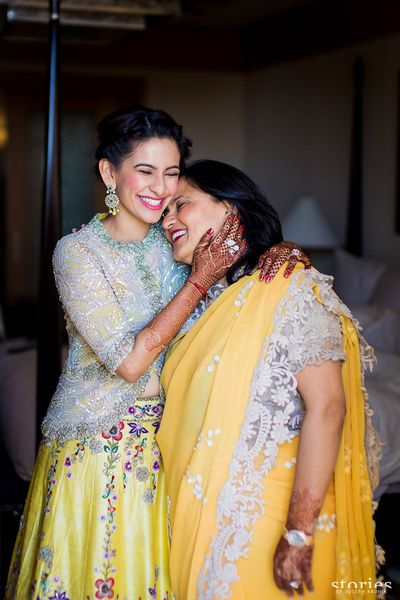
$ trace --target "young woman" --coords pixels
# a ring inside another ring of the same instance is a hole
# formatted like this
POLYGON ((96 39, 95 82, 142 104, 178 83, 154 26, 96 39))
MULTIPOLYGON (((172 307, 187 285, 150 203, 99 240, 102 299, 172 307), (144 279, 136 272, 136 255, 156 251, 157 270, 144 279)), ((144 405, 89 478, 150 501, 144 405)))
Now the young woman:
POLYGON ((204 291, 223 275, 244 250, 239 219, 230 214, 218 235, 206 234, 196 256, 196 266, 190 271, 173 260, 171 247, 157 222, 176 191, 180 171, 188 155, 191 144, 175 121, 166 113, 145 108, 127 108, 108 115, 99 125, 100 144, 96 154, 99 175, 107 187, 106 202, 111 214, 104 219, 97 214, 85 228, 61 239, 54 252, 54 274, 65 313, 70 345, 69 354, 42 428, 44 434, 14 552, 6 594, 6 599, 73 600, 116 597, 120 599, 171 598, 168 564, 168 546, 165 485, 161 457, 155 438, 163 410, 159 379, 164 359, 164 349, 196 306, 204 291))
POLYGON ((216 161, 197 161, 188 167, 163 220, 163 226, 174 247, 174 258, 189 265, 193 263, 193 252, 205 229, 222 227, 226 209, 236 211, 245 227, 246 250, 217 285, 211 287, 197 311, 186 324, 170 348, 162 376, 167 401, 158 439, 163 456, 170 504, 172 531, 170 567, 172 585, 177 600, 246 599, 260 598, 283 599, 296 593, 305 597, 323 600, 334 599, 340 586, 359 580, 358 598, 370 598, 375 588, 375 562, 370 479, 376 485, 378 441, 372 429, 363 386, 361 366, 370 366, 374 354, 359 335, 350 313, 331 289, 331 278, 298 266, 288 280, 281 270, 268 287, 260 283, 256 269, 258 248, 274 244, 282 236, 278 216, 254 183, 241 171, 216 161))

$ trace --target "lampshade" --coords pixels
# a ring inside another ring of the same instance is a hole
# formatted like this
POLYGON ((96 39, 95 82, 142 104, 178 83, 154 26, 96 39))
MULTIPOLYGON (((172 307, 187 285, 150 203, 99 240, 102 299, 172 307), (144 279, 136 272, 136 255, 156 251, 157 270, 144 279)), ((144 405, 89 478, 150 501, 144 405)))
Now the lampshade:
POLYGON ((339 241, 326 218, 320 208, 316 200, 312 197, 305 196, 298 199, 283 221, 282 226, 285 239, 292 241, 305 248, 326 249, 330 249, 339 245, 339 241))

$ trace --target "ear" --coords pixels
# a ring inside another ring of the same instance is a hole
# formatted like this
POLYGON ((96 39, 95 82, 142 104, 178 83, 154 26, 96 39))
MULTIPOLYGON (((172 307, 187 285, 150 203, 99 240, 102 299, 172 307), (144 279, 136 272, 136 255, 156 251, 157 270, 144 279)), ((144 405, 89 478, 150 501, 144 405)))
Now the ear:
POLYGON ((99 162, 99 171, 102 178, 103 182, 106 186, 110 185, 114 186, 116 185, 115 180, 115 167, 108 159, 102 158, 99 162))

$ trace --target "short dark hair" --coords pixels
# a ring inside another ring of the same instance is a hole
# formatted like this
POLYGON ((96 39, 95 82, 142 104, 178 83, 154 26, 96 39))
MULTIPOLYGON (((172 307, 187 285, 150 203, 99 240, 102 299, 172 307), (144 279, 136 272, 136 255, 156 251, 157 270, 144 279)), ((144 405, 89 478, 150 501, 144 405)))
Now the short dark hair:
POLYGON ((190 154, 191 142, 183 133, 183 129, 166 111, 156 110, 142 106, 125 106, 105 116, 97 126, 99 144, 95 153, 96 163, 96 173, 100 178, 99 167, 99 161, 104 158, 109 160, 118 169, 123 161, 134 149, 136 144, 155 137, 171 139, 176 142, 180 155, 180 167, 183 168, 190 154))
POLYGON ((241 276, 250 274, 257 265, 259 257, 267 249, 283 240, 281 225, 277 212, 268 201, 265 195, 253 181, 239 169, 216 160, 196 160, 186 167, 182 175, 194 187, 210 195, 217 202, 228 202, 237 209, 245 229, 244 236, 247 242, 247 249, 237 263, 228 271, 227 278, 229 284, 236 280, 241 276))

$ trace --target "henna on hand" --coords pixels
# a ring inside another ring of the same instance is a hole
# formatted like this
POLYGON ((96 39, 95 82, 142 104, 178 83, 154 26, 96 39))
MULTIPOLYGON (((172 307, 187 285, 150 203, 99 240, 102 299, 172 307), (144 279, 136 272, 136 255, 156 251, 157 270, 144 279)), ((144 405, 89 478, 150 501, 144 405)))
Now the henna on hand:
MULTIPOLYGON (((304 582, 308 591, 313 591, 312 574, 312 565, 313 545, 300 547, 291 546, 284 537, 281 537, 274 555, 273 568, 275 582, 278 588, 286 592, 289 596, 293 596, 294 589, 290 585, 290 581, 304 582)), ((313 534, 315 526, 322 504, 322 499, 317 498, 306 489, 300 490, 294 489, 291 496, 286 525, 287 530, 296 529, 304 532, 309 535, 313 534)), ((296 591, 299 595, 303 595, 303 588, 302 584, 296 591)))
POLYGON ((226 220, 220 232, 212 239, 212 230, 209 230, 201 239, 194 252, 191 274, 187 280, 201 291, 207 291, 209 287, 225 276, 230 267, 238 261, 245 251, 247 244, 243 237, 243 227, 237 214, 231 214, 226 220))
POLYGON ((311 262, 309 258, 301 249, 301 248, 292 242, 288 241, 284 241, 273 246, 261 255, 259 259, 258 266, 261 269, 260 280, 269 283, 275 276, 284 263, 289 262, 284 273, 284 277, 289 277, 298 262, 302 262, 305 266, 306 270, 311 267, 311 262))
POLYGON ((312 566, 313 546, 299 547, 290 546, 282 536, 276 549, 273 561, 273 567, 274 579, 277 587, 286 593, 290 597, 292 598, 295 590, 300 596, 304 595, 303 582, 311 593, 314 590, 312 580, 312 566), (289 583, 293 581, 299 582, 299 586, 296 590, 289 583))

